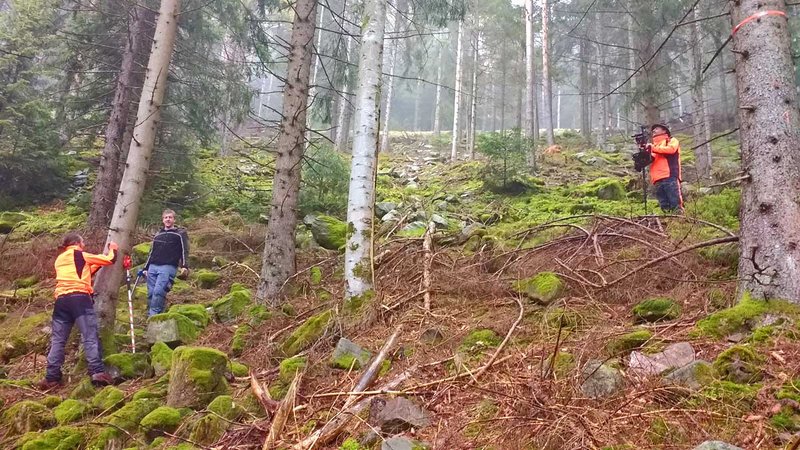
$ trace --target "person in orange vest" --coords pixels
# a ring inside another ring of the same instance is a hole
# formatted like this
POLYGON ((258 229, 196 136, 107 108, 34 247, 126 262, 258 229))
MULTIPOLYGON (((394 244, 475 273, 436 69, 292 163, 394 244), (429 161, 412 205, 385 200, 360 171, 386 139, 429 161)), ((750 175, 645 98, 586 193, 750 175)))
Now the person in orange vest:
POLYGON ((667 126, 662 124, 656 124, 651 127, 652 142, 646 145, 653 158, 650 168, 651 183, 655 186, 655 195, 662 210, 667 213, 683 212, 683 201, 680 184, 682 180, 681 167, 680 145, 678 140, 672 136, 667 126))
POLYGON ((78 233, 69 233, 64 237, 54 264, 56 273, 55 303, 52 318, 51 346, 47 358, 46 377, 36 385, 39 389, 46 390, 62 385, 62 374, 61 369, 65 356, 65 346, 73 326, 77 325, 81 336, 92 384, 99 386, 112 384, 113 380, 105 371, 99 335, 98 322, 93 303, 92 275, 104 266, 112 265, 117 260, 118 246, 113 241, 108 244, 108 254, 92 254, 84 251, 84 240, 78 233))

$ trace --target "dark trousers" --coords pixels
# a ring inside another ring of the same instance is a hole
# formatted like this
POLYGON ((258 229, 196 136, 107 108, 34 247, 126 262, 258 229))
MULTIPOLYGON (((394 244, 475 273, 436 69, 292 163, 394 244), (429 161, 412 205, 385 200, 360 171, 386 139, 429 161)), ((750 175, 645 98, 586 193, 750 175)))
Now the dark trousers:
POLYGON ((92 299, 88 294, 77 293, 62 295, 56 299, 52 317, 52 324, 51 347, 47 358, 46 381, 60 381, 62 377, 61 369, 65 356, 65 347, 74 323, 78 325, 90 375, 106 371, 102 359, 102 350, 99 337, 98 322, 92 299))
POLYGON ((683 203, 680 184, 677 178, 672 177, 656 181, 654 185, 655 189, 655 195, 662 211, 667 212, 675 212, 683 209, 683 203))

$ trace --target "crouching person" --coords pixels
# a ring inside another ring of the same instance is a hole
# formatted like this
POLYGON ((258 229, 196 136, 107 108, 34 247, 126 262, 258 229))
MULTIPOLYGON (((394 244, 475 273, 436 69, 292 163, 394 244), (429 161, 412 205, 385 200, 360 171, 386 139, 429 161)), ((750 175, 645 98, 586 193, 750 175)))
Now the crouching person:
POLYGON ((94 385, 101 386, 112 384, 113 380, 105 371, 99 335, 98 322, 93 303, 92 275, 102 267, 113 264, 117 258, 117 244, 112 242, 108 244, 109 252, 105 255, 84 252, 84 241, 78 233, 69 233, 64 238, 55 262, 56 278, 55 295, 56 299, 52 317, 52 330, 50 351, 48 355, 45 379, 36 385, 43 391, 62 385, 62 374, 61 370, 65 357, 65 346, 73 326, 77 325, 81 335, 83 347, 87 361, 89 374, 94 385))

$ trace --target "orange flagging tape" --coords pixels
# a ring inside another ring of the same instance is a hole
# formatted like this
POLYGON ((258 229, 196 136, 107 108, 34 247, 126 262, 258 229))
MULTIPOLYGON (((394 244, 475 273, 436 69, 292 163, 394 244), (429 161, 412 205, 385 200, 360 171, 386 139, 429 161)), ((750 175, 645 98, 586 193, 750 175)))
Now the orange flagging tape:
POLYGON ((735 35, 738 30, 743 26, 751 21, 759 19, 765 16, 772 15, 777 15, 787 17, 786 13, 782 11, 776 10, 766 10, 764 11, 760 11, 746 18, 733 28, 731 35, 735 35))

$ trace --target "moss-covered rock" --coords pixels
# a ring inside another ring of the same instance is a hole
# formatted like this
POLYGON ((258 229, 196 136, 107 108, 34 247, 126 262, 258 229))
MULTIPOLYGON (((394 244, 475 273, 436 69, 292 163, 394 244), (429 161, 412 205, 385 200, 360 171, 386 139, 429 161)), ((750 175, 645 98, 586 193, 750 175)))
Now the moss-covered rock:
POLYGON ((696 336, 708 336, 720 338, 746 329, 749 323, 769 313, 800 317, 800 307, 790 303, 776 300, 764 301, 751 298, 750 294, 745 294, 739 303, 732 307, 714 313, 697 323, 696 328, 693 333, 696 336))
POLYGON ((240 317, 252 304, 252 294, 250 290, 243 287, 237 287, 236 289, 232 286, 229 293, 212 303, 212 308, 217 319, 221 322, 226 322, 234 320, 240 317))
POLYGON ((182 314, 172 313, 168 312, 152 316, 148 319, 146 335, 147 342, 153 344, 160 341, 172 346, 176 346, 193 342, 200 333, 199 327, 190 319, 182 314))
POLYGON ((212 414, 208 414, 193 424, 189 437, 191 441, 201 445, 210 446, 219 440, 225 433, 230 423, 222 418, 212 414))
POLYGON ((97 411, 115 410, 123 405, 125 396, 124 392, 118 388, 113 386, 106 386, 101 390, 92 398, 90 403, 92 408, 97 411))
POLYGON ((17 441, 17 447, 21 450, 71 450, 78 449, 86 437, 86 432, 79 428, 68 426, 60 426, 41 433, 28 433, 17 441))
POLYGON ((272 313, 266 306, 262 305, 254 305, 248 310, 249 322, 249 326, 256 327, 265 321, 270 319, 272 317, 272 313))
POLYGON ((249 335, 252 329, 249 325, 243 325, 238 327, 234 333, 231 343, 231 355, 236 356, 241 356, 249 340, 249 335))
POLYGON ((779 431, 792 432, 800 430, 800 411, 788 405, 782 407, 777 414, 773 415, 770 419, 770 424, 779 431))
POLYGON ((151 412, 160 406, 161 401, 154 399, 141 399, 137 400, 132 400, 106 418, 106 422, 115 427, 131 433, 136 431, 142 419, 151 412))
POLYGON ((249 374, 249 367, 246 365, 236 361, 231 361, 229 368, 231 373, 236 377, 247 377, 249 374))
POLYGON ((211 412, 231 421, 238 421, 245 413, 245 409, 239 404, 229 395, 224 395, 216 397, 208 406, 207 409, 211 412))
POLYGON ((63 425, 78 421, 82 419, 89 414, 90 408, 88 404, 82 401, 73 399, 66 399, 59 405, 53 409, 53 412, 56 420, 59 425, 63 425))
POLYGON ((578 328, 584 324, 584 318, 579 311, 574 309, 560 308, 549 308, 544 312, 543 317, 545 325, 552 330, 558 330, 559 328, 563 328, 569 330, 578 328))
POLYGON ((20 278, 13 281, 13 286, 18 289, 30 288, 40 282, 38 275, 31 275, 31 276, 20 278))
POLYGON ((173 350, 163 342, 158 342, 154 343, 150 350, 150 358, 153 369, 156 376, 160 377, 169 372, 172 362, 173 350))
POLYGON ((5 211, 0 213, 0 234, 8 234, 15 228, 26 220, 28 216, 22 213, 12 212, 5 211))
POLYGON ((735 345, 721 353, 714 362, 713 366, 717 374, 724 380, 740 384, 750 384, 758 382, 764 377, 761 368, 763 364, 763 358, 758 355, 751 346, 739 345, 735 345))
POLYGON ((633 313, 634 317, 637 322, 655 322, 667 320, 674 320, 680 316, 680 307, 672 299, 660 297, 661 298, 653 298, 642 301, 633 308, 633 313))
POLYGON ((545 367, 547 368, 552 365, 552 372, 559 378, 563 378, 569 375, 575 368, 577 363, 574 355, 568 352, 559 352, 556 356, 554 362, 552 356, 547 358, 545 367))
POLYGON ((0 362, 7 362, 11 359, 31 352, 44 353, 47 347, 49 341, 51 316, 51 312, 43 312, 25 318, 18 321, 15 318, 7 319, 2 327, 0 327, 0 362))
POLYGON ((564 292, 565 285, 559 276, 552 272, 542 272, 533 277, 514 282, 513 287, 516 292, 525 296, 538 303, 546 305, 561 297, 564 292))
POLYGON ((127 380, 141 378, 149 378, 153 376, 153 369, 150 363, 150 359, 148 353, 117 353, 105 357, 103 361, 105 365, 107 373, 114 379, 122 379, 127 380))
POLYGON ((127 438, 127 436, 119 430, 110 426, 106 426, 95 430, 88 438, 87 442, 84 448, 86 450, 103 450, 117 448, 121 448, 127 438))
POLYGON ((326 310, 308 319, 289 336, 286 339, 281 346, 282 352, 287 356, 293 356, 310 346, 323 336, 332 320, 332 310, 326 310))
POLYGON ((493 348, 498 346, 502 340, 496 332, 490 329, 481 329, 472 331, 469 335, 467 335, 460 345, 458 351, 463 354, 476 355, 481 353, 488 348, 493 348))
POLYGON ((229 360, 225 354, 215 349, 200 347, 178 347, 175 351, 174 350, 167 394, 167 405, 174 407, 189 407, 195 409, 204 408, 214 397, 228 393, 228 386, 225 375, 229 360))
POLYGON ((166 433, 173 433, 179 426, 184 415, 181 410, 167 406, 160 406, 149 413, 140 420, 140 425, 145 431, 147 438, 151 440, 166 433))
POLYGON ((152 248, 152 242, 144 242, 146 243, 141 243, 132 247, 131 252, 132 259, 133 265, 140 265, 146 263, 152 248))
POLYGON ((4 428, 14 434, 21 434, 33 431, 38 431, 55 425, 56 421, 54 414, 50 409, 40 403, 29 400, 24 400, 13 404, 5 410, 0 418, 0 422, 4 428))
POLYGON ((321 216, 305 219, 304 222, 310 226, 313 237, 317 244, 326 249, 333 250, 339 250, 344 248, 346 241, 346 233, 347 227, 346 223, 333 217, 322 215, 321 216))
POLYGON ((322 272, 320 267, 319 266, 315 266, 310 269, 310 273, 309 275, 311 284, 316 286, 317 285, 321 284, 322 278, 322 272))
POLYGON ((654 335, 648 330, 640 329, 617 337, 608 342, 606 346, 606 352, 608 355, 617 357, 639 348, 646 344, 654 335))
POLYGON ((597 178, 597 179, 579 186, 576 188, 576 192, 580 195, 595 197, 602 200, 624 200, 626 197, 625 189, 620 180, 612 178, 597 178))
POLYGON ((681 386, 694 391, 698 390, 712 383, 715 375, 712 365, 705 361, 697 360, 683 367, 678 368, 665 375, 663 379, 664 384, 669 384, 681 386))
POLYGON ((777 391, 775 395, 776 399, 780 400, 787 399, 795 401, 800 403, 800 378, 794 378, 796 379, 787 382, 777 391))
POLYGON ((218 284, 222 277, 220 273, 204 269, 200 269, 192 274, 192 278, 196 281, 198 286, 203 289, 210 289, 214 287, 218 284))
POLYGON ((331 357, 330 364, 332 367, 346 370, 357 370, 365 366, 369 361, 371 357, 371 353, 346 338, 340 338, 331 357))
POLYGON ((170 307, 167 313, 175 313, 184 315, 192 321, 198 327, 204 328, 211 322, 211 317, 206 309, 203 305, 195 304, 178 304, 170 307))
POLYGON ((270 394, 273 399, 280 400, 286 395, 287 391, 297 372, 303 371, 307 364, 307 358, 299 356, 283 359, 279 365, 279 377, 270 385, 269 390, 270 394))
POLYGON ((97 393, 97 389, 93 385, 90 378, 86 377, 72 390, 69 397, 75 399, 87 400, 93 397, 97 393))

